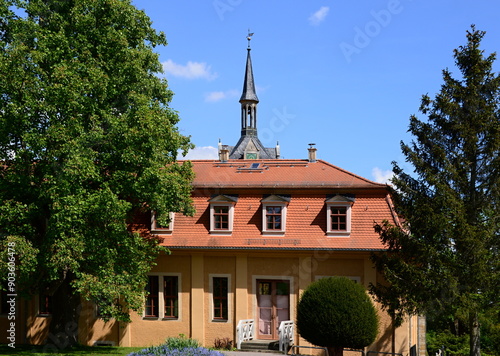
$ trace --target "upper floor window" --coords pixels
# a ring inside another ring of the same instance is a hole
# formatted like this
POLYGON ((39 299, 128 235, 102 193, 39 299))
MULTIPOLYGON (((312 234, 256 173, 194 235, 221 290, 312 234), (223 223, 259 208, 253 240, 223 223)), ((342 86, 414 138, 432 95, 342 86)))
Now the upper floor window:
POLYGON ((229 230, 229 214, 230 206, 213 205, 214 230, 229 230))
POLYGON ((214 197, 209 200, 210 206, 210 234, 231 234, 233 229, 234 213, 234 207, 237 201, 237 196, 223 195, 219 195, 214 197))
POLYGON ((263 234, 276 235, 284 235, 286 226, 286 215, 288 203, 290 202, 290 196, 276 195, 271 195, 266 197, 261 200, 262 206, 262 220, 263 228, 262 230, 263 234))
POLYGON ((277 230, 281 231, 282 229, 282 206, 266 206, 266 230, 277 230))
POLYGON ((354 205, 355 198, 347 195, 336 195, 332 197, 327 198, 325 202, 327 206, 327 236, 349 236, 351 232, 351 210, 353 203, 354 205))
POLYGON ((172 212, 169 213, 169 222, 167 225, 163 225, 157 222, 156 215, 153 211, 151 214, 151 232, 154 234, 171 234, 173 230, 173 229, 175 214, 172 212))
POLYGON ((330 211, 331 231, 347 231, 347 210, 348 208, 344 206, 331 206, 329 207, 330 211))

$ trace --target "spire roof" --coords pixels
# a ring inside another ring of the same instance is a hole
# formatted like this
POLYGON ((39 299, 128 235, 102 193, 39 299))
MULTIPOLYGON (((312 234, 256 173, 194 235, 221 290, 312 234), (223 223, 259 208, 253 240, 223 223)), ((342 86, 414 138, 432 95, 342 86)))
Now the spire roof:
POLYGON ((243 90, 240 100, 240 102, 245 101, 250 101, 259 102, 256 94, 253 74, 251 58, 250 53, 251 49, 250 46, 247 50, 247 59, 245 73, 244 81, 243 90))

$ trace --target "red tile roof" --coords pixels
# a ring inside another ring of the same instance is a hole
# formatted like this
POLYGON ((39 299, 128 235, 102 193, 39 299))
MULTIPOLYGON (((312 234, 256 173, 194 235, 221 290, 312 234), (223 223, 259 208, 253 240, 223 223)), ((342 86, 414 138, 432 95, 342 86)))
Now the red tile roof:
POLYGON ((353 174, 321 160, 313 163, 303 160, 236 160, 225 163, 218 161, 192 161, 195 174, 193 198, 197 214, 190 218, 176 213, 172 235, 160 235, 164 238, 163 245, 173 249, 265 249, 352 250, 379 250, 384 248, 373 228, 375 222, 386 220, 395 223, 386 185, 373 182, 353 174), (326 197, 337 193, 350 193, 355 195, 355 201, 352 207, 352 220, 350 237, 333 237, 326 234, 327 222, 326 197), (287 207, 286 230, 283 236, 267 236, 262 233, 262 210, 261 201, 264 194, 288 194, 292 197, 287 207), (208 200, 214 195, 227 193, 238 194, 238 199, 234 207, 234 225, 231 235, 218 235, 210 234, 210 209, 208 200))
POLYGON ((351 173, 322 160, 311 162, 304 160, 289 160, 280 159, 276 160, 230 160, 226 162, 202 160, 193 161, 193 167, 196 177, 193 184, 195 188, 202 187, 246 188, 279 187, 293 188, 304 187, 310 188, 315 187, 324 188, 328 187, 333 188, 341 187, 356 188, 366 188, 385 187, 384 184, 376 183, 351 173), (253 164, 257 168, 251 168, 253 164))

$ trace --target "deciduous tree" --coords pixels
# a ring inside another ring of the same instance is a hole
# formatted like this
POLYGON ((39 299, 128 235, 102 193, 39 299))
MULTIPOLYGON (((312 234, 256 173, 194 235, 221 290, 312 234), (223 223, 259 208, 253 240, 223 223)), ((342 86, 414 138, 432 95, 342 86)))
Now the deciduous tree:
MULTIPOLYGON (((154 210, 160 222, 167 223, 169 212, 192 213, 190 194, 193 175, 190 165, 176 163, 177 152, 191 148, 190 139, 177 132, 178 115, 169 105, 173 94, 168 88, 166 80, 158 76, 162 69, 154 47, 166 44, 165 36, 152 28, 150 19, 126 0, 0 0, 0 241, 3 247, 15 245, 17 260, 17 286, 19 295, 32 296, 40 293, 52 296, 54 308, 51 324, 53 335, 66 337, 61 343, 77 342, 76 325, 80 297, 95 302, 104 315, 123 321, 129 320, 129 309, 138 310, 142 307, 146 276, 159 253, 164 253, 157 240, 149 236, 139 236, 128 228, 137 213, 154 210)), ((4 255, 0 263, 1 277, 6 276, 4 255)))
POLYGON ((458 317, 464 315, 468 318, 470 334, 470 356, 480 356, 480 328, 478 315, 498 304, 500 281, 500 233, 500 76, 492 71, 495 54, 485 56, 479 45, 485 34, 473 26, 467 33, 467 44, 454 51, 455 64, 463 77, 456 80, 448 69, 443 71, 443 86, 433 100, 427 94, 422 97, 420 112, 428 118, 423 121, 414 116, 410 118, 409 132, 415 137, 410 144, 402 143, 402 151, 414 171, 410 173, 394 162, 393 194, 396 211, 403 218, 401 226, 392 226, 388 223, 377 225, 376 230, 380 232, 382 240, 388 248, 387 252, 373 256, 373 260, 390 284, 373 286, 372 290, 395 318, 400 322, 405 313, 445 313, 458 317))

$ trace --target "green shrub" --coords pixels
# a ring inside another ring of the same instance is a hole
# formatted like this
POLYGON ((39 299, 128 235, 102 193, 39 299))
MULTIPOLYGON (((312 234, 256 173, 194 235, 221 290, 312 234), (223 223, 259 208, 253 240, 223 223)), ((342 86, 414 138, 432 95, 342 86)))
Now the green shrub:
POLYGON ((428 329, 426 337, 428 354, 431 355, 435 355, 440 349, 444 349, 446 356, 469 356, 469 336, 466 334, 458 336, 453 334, 448 330, 437 332, 428 329))
POLYGON ((345 277, 332 277, 318 280, 310 285, 301 296, 297 309, 297 328, 301 336, 313 344, 328 348, 330 354, 342 354, 342 348, 354 348, 359 349, 369 345, 375 340, 378 332, 378 319, 376 311, 371 299, 362 286, 345 277))
POLYGON ((166 340, 165 344, 167 348, 174 349, 195 348, 199 347, 201 346, 197 340, 187 338, 183 335, 182 334, 178 336, 180 337, 168 337, 166 340))

